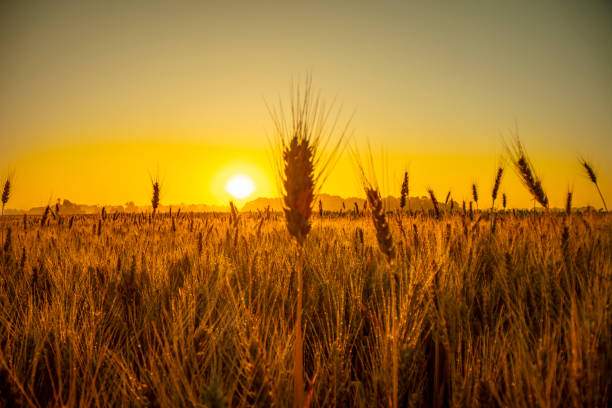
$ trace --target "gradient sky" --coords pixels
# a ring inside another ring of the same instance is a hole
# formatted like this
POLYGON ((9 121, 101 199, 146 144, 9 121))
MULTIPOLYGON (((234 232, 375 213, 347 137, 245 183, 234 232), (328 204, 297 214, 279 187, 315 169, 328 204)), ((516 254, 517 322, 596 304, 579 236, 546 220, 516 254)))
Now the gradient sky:
MULTIPOLYGON (((516 127, 554 206, 562 206, 568 187, 574 188, 574 205, 601 205, 597 193, 582 173, 576 159, 579 155, 590 159, 598 171, 603 194, 612 202, 612 3, 608 2, 488 2, 368 2, 164 2, 148 1, 68 2, 2 1, 0 11, 0 176, 15 171, 14 190, 8 208, 29 208, 63 197, 81 203, 121 204, 131 200, 143 205, 149 201, 149 174, 159 171, 164 184, 162 203, 226 203, 229 197, 222 187, 231 174, 244 173, 254 178, 259 196, 275 196, 274 172, 268 157, 271 122, 264 103, 287 97, 291 81, 312 72, 314 86, 343 105, 346 118, 353 113, 354 144, 363 147, 368 139, 376 152, 385 151, 383 192, 396 194, 404 168, 411 173, 411 195, 423 195, 430 186, 443 197, 450 188, 456 200, 469 199, 471 183, 477 182, 486 203, 505 141, 516 127)), ((322 191, 346 196, 362 194, 350 155, 344 154, 322 191)), ((501 188, 508 194, 510 205, 531 207, 530 197, 509 168, 501 188)))

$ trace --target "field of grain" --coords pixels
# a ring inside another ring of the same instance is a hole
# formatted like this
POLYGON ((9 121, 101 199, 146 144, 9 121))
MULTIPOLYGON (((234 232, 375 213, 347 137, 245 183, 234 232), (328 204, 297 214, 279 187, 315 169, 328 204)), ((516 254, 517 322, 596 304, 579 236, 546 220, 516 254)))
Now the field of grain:
POLYGON ((283 213, 184 214, 74 216, 51 214, 42 223, 40 217, 3 217, 0 279, 0 406, 22 405, 39 406, 287 406, 292 404, 297 269, 303 275, 303 332, 305 403, 311 406, 391 406, 395 397, 399 406, 530 406, 608 406, 612 394, 612 335, 612 217, 606 213, 514 212, 442 212, 438 217, 419 213, 387 214, 395 256, 390 260, 380 249, 369 214, 316 214, 302 248, 289 236, 283 213))

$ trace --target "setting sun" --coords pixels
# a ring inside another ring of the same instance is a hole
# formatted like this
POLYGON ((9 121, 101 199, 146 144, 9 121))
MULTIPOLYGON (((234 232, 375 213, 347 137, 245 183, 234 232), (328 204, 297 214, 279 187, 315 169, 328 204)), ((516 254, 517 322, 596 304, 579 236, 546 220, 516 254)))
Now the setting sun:
POLYGON ((232 177, 227 181, 225 188, 228 193, 237 199, 242 199, 246 198, 252 194, 255 190, 255 186, 251 178, 245 175, 240 174, 232 177))

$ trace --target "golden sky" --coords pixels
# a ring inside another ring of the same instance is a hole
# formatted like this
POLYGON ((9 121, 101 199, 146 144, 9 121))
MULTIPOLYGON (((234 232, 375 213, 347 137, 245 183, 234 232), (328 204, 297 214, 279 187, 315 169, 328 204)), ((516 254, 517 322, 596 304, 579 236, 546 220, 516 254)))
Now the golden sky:
MULTIPOLYGON (((405 2, 182 2, 42 2, 3 1, 0 8, 0 176, 14 169, 15 181, 9 208, 29 208, 62 198, 81 203, 122 204, 131 200, 144 205, 150 198, 149 174, 159 171, 163 184, 162 203, 226 203, 229 197, 222 186, 235 173, 245 173, 255 180, 257 196, 271 196, 277 193, 268 155, 272 124, 264 103, 288 97, 290 82, 311 72, 314 84, 328 100, 336 99, 348 117, 353 113, 354 144, 363 147, 368 139, 376 152, 385 151, 383 192, 398 194, 402 171, 410 170, 412 195, 423 195, 430 186, 443 197, 450 188, 455 199, 469 198, 471 183, 478 183, 483 199, 489 195, 497 163, 516 125, 553 205, 562 206, 567 188, 573 186, 575 205, 601 205, 597 194, 580 170, 576 157, 585 156, 597 166, 603 195, 612 198, 612 8, 607 2, 441 2, 416 5, 405 2)), ((362 195, 350 155, 344 154, 322 191, 345 196, 362 195)), ((502 185, 511 205, 531 207, 530 197, 509 168, 502 185)))

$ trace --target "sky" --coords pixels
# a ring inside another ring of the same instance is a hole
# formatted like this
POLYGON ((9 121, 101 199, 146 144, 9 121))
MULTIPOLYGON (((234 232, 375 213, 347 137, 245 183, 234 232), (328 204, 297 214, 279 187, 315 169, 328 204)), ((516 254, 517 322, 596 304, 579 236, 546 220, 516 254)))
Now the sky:
MULTIPOLYGON (((313 85, 327 101, 342 109, 341 120, 350 120, 351 143, 325 182, 322 192, 346 196, 364 196, 349 149, 372 149, 383 194, 398 195, 403 172, 409 170, 411 195, 422 196, 431 187, 442 197, 450 190, 455 200, 470 199, 472 183, 479 185, 481 200, 488 200, 496 169, 513 134, 518 132, 553 206, 563 206, 568 187, 574 191, 574 204, 601 207, 599 196, 579 166, 577 157, 589 158, 597 170, 603 195, 612 199, 612 2, 453 1, 429 2, 238 2, 84 1, 74 2, 2 1, 0 11, 0 177, 15 175, 9 208, 29 208, 64 198, 83 204, 146 204, 150 199, 150 176, 158 174, 163 183, 162 204, 194 203, 225 204, 231 198, 223 187, 228 178, 239 173, 251 176, 256 186, 255 196, 277 196, 278 192, 269 140, 274 137, 272 120, 265 104, 287 103, 291 84, 311 74, 313 85)), ((532 199, 509 167, 501 186, 511 206, 532 207, 532 199)))

